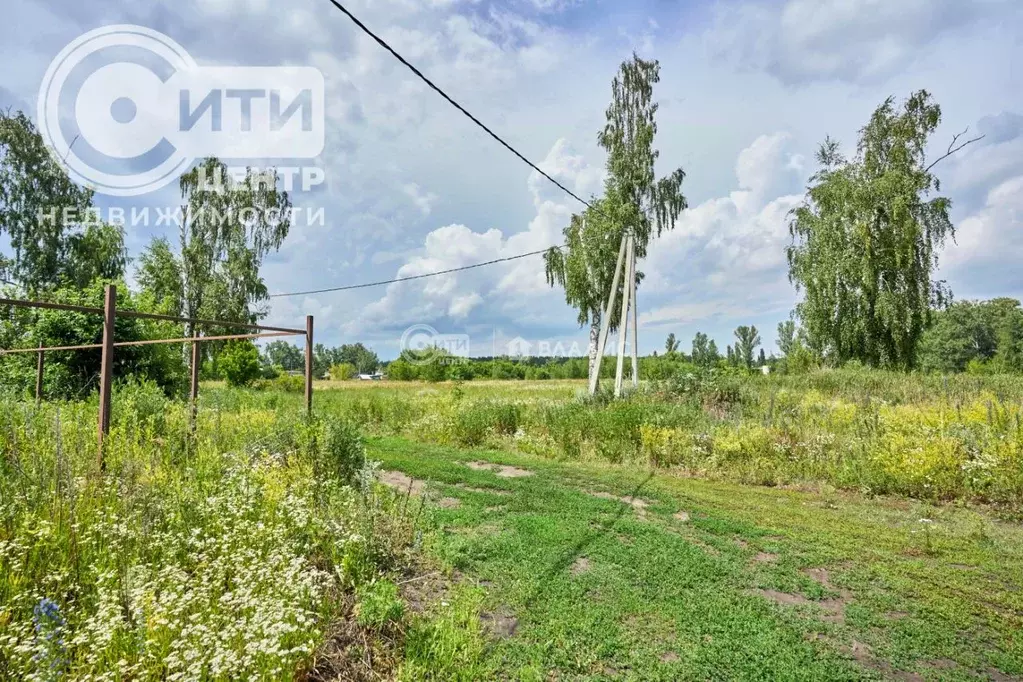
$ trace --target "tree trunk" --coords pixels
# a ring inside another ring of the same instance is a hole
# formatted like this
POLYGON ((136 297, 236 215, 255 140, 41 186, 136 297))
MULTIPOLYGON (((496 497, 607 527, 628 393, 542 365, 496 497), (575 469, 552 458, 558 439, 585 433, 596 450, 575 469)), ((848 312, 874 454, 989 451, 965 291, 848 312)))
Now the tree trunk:
POLYGON ((589 336, 589 359, 588 378, 592 381, 593 375, 595 370, 598 350, 601 322, 599 314, 591 316, 591 324, 589 336))

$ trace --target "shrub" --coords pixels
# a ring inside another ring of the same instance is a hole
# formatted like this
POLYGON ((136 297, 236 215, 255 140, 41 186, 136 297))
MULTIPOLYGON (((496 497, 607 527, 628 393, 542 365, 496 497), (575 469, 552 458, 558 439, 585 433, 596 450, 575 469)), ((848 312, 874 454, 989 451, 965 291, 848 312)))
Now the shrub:
POLYGON ((320 462, 326 474, 347 485, 354 484, 366 463, 364 442, 357 426, 353 423, 346 420, 328 422, 323 426, 319 441, 320 462))
POLYGON ((112 420, 115 425, 122 427, 143 428, 151 425, 157 433, 163 433, 169 403, 162 388, 154 381, 142 380, 130 377, 115 384, 112 397, 112 420))
POLYGON ((404 360, 399 358, 390 363, 386 368, 387 379, 399 381, 410 381, 416 378, 415 368, 411 364, 404 360))
POLYGON ((451 366, 449 373, 451 379, 455 381, 471 381, 475 375, 471 363, 467 362, 461 362, 451 366))
POLYGON ((330 379, 334 381, 346 381, 355 378, 357 374, 357 369, 353 364, 345 362, 333 365, 330 367, 329 372, 330 379))
POLYGON ((255 381, 251 386, 257 390, 266 391, 277 391, 287 393, 300 393, 304 391, 305 385, 305 380, 303 376, 282 374, 272 379, 260 379, 255 381))
POLYGON ((486 440, 490 425, 489 415, 477 404, 470 404, 464 406, 456 412, 453 427, 453 437, 458 444, 469 447, 481 446, 486 440))
POLYGON ((228 384, 235 387, 248 386, 261 376, 261 369, 259 353, 255 345, 248 341, 242 341, 229 344, 220 355, 218 365, 228 384))

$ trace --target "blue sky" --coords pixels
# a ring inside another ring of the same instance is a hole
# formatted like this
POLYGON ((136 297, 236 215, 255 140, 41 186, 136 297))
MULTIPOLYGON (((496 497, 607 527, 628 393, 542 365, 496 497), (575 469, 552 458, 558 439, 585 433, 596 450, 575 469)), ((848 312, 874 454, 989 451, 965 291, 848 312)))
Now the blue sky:
MULTIPOLYGON (((933 141, 934 158, 966 127, 989 136, 936 168, 960 234, 943 252, 941 273, 959 298, 1023 295, 1023 82, 1023 6, 1014 0, 795 0, 701 3, 660 0, 625 2, 573 0, 351 0, 350 8, 478 116, 577 193, 599 192, 605 159, 595 142, 617 65, 633 51, 661 60, 659 138, 662 172, 682 166, 690 208, 640 267, 648 275, 640 292, 641 351, 660 349, 671 331, 688 343, 696 331, 706 331, 724 348, 738 324, 757 324, 770 351, 778 322, 786 318, 796 299, 786 274, 787 211, 799 202, 817 144, 830 133, 851 152, 857 130, 883 98, 926 87, 943 107, 943 122, 933 141)), ((78 34, 109 23, 134 23, 166 32, 203 65, 313 65, 325 74, 327 89, 327 146, 317 162, 328 176, 324 191, 294 195, 295 205, 325 209, 324 226, 295 226, 281 253, 267 259, 263 272, 271 292, 304 290, 419 274, 539 249, 557 242, 576 205, 474 127, 361 34, 325 0, 185 0, 72 2, 68 0, 9 0, 0 35, 0 104, 33 112, 40 82, 50 60, 78 34)), ((569 343, 586 339, 560 292, 547 287, 539 257, 465 273, 368 290, 274 300, 267 320, 288 325, 314 313, 320 340, 330 344, 363 341, 388 358, 395 354, 403 330, 416 323, 471 337, 473 354, 489 354, 514 337, 569 343)), ((127 200, 98 197, 103 206, 177 205, 175 189, 127 200)), ((136 256, 155 233, 176 239, 176 228, 129 229, 129 247, 136 256)))

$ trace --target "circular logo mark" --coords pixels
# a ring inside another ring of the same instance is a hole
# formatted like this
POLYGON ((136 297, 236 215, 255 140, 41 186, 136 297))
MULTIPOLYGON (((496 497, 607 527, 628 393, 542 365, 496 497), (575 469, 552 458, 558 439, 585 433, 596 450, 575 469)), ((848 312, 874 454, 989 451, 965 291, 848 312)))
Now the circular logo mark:
POLYGON ((426 324, 417 324, 406 329, 401 338, 399 346, 402 358, 412 364, 421 365, 430 364, 438 358, 439 354, 438 340, 440 336, 436 329, 426 324))
POLYGON ((196 63, 183 47, 162 33, 136 25, 113 25, 90 31, 68 44, 50 64, 43 78, 37 106, 37 118, 42 137, 73 180, 109 195, 122 196, 140 195, 167 185, 189 166, 193 159, 176 148, 164 135, 177 118, 167 119, 166 105, 160 97, 167 79, 175 73, 196 68, 196 63), (146 54, 148 65, 123 60, 127 53, 146 54), (121 167, 121 172, 110 171, 110 165, 121 167))

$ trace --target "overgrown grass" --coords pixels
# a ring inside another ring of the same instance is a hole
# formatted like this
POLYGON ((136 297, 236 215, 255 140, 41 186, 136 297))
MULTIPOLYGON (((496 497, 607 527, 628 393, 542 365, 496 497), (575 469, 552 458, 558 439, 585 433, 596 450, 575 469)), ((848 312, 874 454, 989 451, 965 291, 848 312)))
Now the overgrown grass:
MULTIPOLYGON (((967 500, 998 505, 1017 515, 1023 506, 1023 377, 923 376, 863 370, 838 370, 799 376, 683 376, 670 383, 647 385, 624 402, 587 398, 583 382, 496 382, 434 385, 398 384, 351 385, 317 393, 317 409, 355 421, 373 433, 411 436, 436 443, 468 447, 493 446, 559 459, 647 463, 693 475, 759 485, 826 485, 880 495, 895 494, 930 500, 967 500)), ((286 404, 289 398, 278 394, 236 394, 222 399, 247 400, 270 407, 286 404)))
MULTIPOLYGON (((376 494, 357 430, 335 421, 307 423, 296 411, 251 406, 224 393, 217 404, 203 406, 195 439, 189 437, 188 406, 164 400, 154 388, 129 384, 115 395, 114 427, 104 447, 105 471, 98 468, 95 403, 0 403, 0 678, 35 680, 78 679, 289 679, 304 676, 351 592, 406 567, 419 535, 408 515, 400 513, 391 495, 376 494)), ((402 617, 402 609, 377 598, 372 622, 402 617)))
MULTIPOLYGON (((671 677, 671 670, 620 653, 640 642, 642 627, 618 624, 612 650, 593 649, 592 633, 608 626, 609 611, 584 607, 588 596, 566 583, 547 584, 529 567, 552 564, 593 524, 607 522, 608 500, 562 490, 584 469, 560 467, 549 459, 600 464, 585 485, 612 489, 623 468, 606 472, 605 464, 649 465, 671 472, 759 485, 812 484, 829 510, 838 488, 935 500, 970 500, 997 504, 1012 516, 1023 511, 1023 380, 1011 377, 921 377, 853 370, 794 377, 688 376, 644 388, 623 401, 587 397, 583 382, 349 385, 316 392, 316 420, 305 420, 300 394, 203 387, 198 430, 190 436, 187 405, 166 400, 153 386, 127 383, 118 388, 102 471, 96 463, 96 401, 61 403, 0 402, 0 676, 15 679, 285 679, 342 674, 323 662, 377 657, 401 680, 486 679, 503 669, 529 680, 553 665, 572 674, 616 676, 595 666, 602 660, 671 677), (398 588, 436 518, 442 525, 437 554, 457 568, 510 575, 531 593, 507 592, 509 602, 520 599, 542 647, 525 651, 512 644, 489 648, 478 616, 487 596, 466 584, 424 613, 404 607, 398 588), (453 446, 440 465, 401 444, 377 451, 412 474, 474 485, 445 490, 467 504, 420 518, 418 506, 371 483, 361 431, 453 446), (464 468, 465 449, 490 447, 543 459, 565 482, 539 477, 515 484, 512 498, 487 493, 495 477, 464 468), (499 522, 515 526, 510 536, 491 523, 494 509, 509 504, 520 512, 499 522), (355 626, 380 639, 361 655, 355 626), (444 534, 445 519, 460 521, 470 536, 444 534), (551 608, 590 624, 579 634, 551 608)), ((853 670, 838 656, 819 658, 791 632, 747 641, 748 622, 777 627, 773 614, 728 595, 733 588, 792 591, 792 576, 762 566, 763 579, 721 578, 732 568, 729 550, 712 536, 737 533, 752 545, 764 536, 744 526, 767 509, 763 505, 737 512, 695 514, 685 543, 636 525, 630 551, 613 542, 589 557, 622 564, 623 579, 640 579, 642 594, 626 590, 630 599, 674 600, 656 575, 706 582, 700 598, 734 616, 719 630, 755 651, 765 646, 778 654, 782 672, 853 670), (725 564, 692 554, 694 545, 725 556, 725 564)), ((842 542, 842 553, 800 558, 800 567, 862 551, 864 538, 878 539, 877 525, 807 529, 808 519, 786 519, 800 525, 799 556, 821 536, 842 542)), ((921 524, 895 552, 925 560, 949 550, 941 526, 921 524)), ((922 631, 896 633, 890 661, 909 660, 918 646, 936 656, 947 649, 921 624, 922 631)), ((675 653, 701 679, 722 664, 753 676, 755 662, 706 658, 713 645, 675 653)), ((1019 646, 1001 641, 983 660, 957 654, 965 664, 1019 671, 1019 646)), ((1016 556, 1014 551, 990 551, 991 525, 983 520, 970 538, 979 561, 1016 556)), ((889 578, 911 607, 912 569, 889 578)), ((714 636, 714 622, 691 621, 692 636, 714 636)), ((848 579, 869 582, 878 570, 866 564, 848 579)), ((962 607, 933 599, 942 615, 962 607)), ((1018 585, 1016 568, 998 578, 1018 585)), ((998 609, 1017 607, 1011 594, 998 609)))

